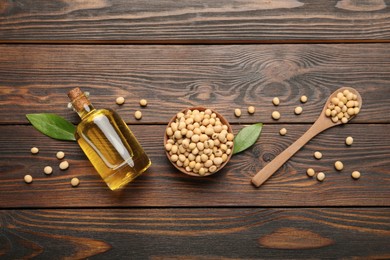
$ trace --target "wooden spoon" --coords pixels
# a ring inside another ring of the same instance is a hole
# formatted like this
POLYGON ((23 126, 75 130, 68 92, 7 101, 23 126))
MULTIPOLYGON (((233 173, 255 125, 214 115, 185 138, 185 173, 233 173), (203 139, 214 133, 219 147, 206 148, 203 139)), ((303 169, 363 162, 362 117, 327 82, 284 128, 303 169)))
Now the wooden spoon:
MULTIPOLYGON (((334 126, 342 124, 340 120, 335 123, 331 120, 331 118, 326 116, 325 112, 332 98, 337 96, 337 93, 347 90, 357 95, 357 100, 359 103, 359 110, 361 109, 362 103, 362 99, 359 93, 355 89, 348 87, 344 87, 339 89, 332 93, 326 102, 324 107, 321 113, 318 118, 312 126, 297 140, 285 150, 281 153, 268 164, 261 170, 252 178, 252 182, 255 186, 259 187, 261 185, 270 177, 288 160, 310 140, 318 134, 327 129, 334 126)), ((351 116, 348 121, 349 122, 354 116, 351 116)))

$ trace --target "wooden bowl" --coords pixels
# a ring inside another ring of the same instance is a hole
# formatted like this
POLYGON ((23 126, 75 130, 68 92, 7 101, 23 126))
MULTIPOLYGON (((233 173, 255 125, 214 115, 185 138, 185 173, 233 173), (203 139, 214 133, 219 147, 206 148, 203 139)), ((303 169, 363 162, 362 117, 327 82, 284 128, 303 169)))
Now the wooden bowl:
MULTIPOLYGON (((175 162, 172 162, 168 151, 165 150, 165 145, 167 144, 168 138, 166 131, 165 130, 164 137, 164 149, 167 157, 174 167, 180 171, 188 175, 198 177, 203 177, 208 176, 214 174, 223 168, 229 161, 230 160, 233 153, 234 145, 230 148, 231 152, 228 156, 227 160, 220 165, 215 172, 211 173, 212 172, 208 172, 203 175, 198 174, 193 172, 186 171, 185 167, 184 166, 182 167, 178 166, 175 162)), ((227 125, 228 129, 227 128, 228 133, 233 133, 233 131, 228 121, 220 114, 214 110, 210 108, 211 112, 216 114, 217 118, 219 118, 222 124, 227 125)), ((200 107, 192 107, 184 109, 183 110, 179 112, 186 114, 188 110, 195 110, 204 111, 208 108, 200 107)), ((166 128, 170 127, 171 123, 175 121, 177 117, 177 115, 175 115, 169 122, 166 128)))

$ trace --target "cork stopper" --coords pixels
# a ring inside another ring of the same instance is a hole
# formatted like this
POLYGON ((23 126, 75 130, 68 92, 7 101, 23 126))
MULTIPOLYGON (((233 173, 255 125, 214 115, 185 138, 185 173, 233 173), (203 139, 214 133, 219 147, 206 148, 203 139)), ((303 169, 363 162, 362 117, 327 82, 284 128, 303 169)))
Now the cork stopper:
POLYGON ((82 111, 87 104, 87 106, 91 105, 90 101, 88 99, 81 90, 79 87, 72 89, 73 90, 69 91, 68 96, 71 101, 73 106, 76 111, 82 111))

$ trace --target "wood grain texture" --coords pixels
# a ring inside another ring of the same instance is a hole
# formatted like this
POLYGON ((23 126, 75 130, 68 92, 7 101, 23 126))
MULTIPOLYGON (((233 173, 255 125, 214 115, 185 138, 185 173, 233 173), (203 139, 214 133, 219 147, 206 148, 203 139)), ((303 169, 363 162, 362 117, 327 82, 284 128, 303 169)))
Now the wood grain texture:
POLYGON ((71 209, 45 210, 0 210, 0 224, 2 232, 0 236, 0 257, 9 259, 37 257, 42 258, 71 259, 92 257, 96 259, 130 258, 135 259, 251 259, 255 258, 278 259, 326 258, 383 259, 390 257, 389 241, 390 237, 390 210, 381 208, 356 208, 342 209, 326 208, 310 209, 306 208, 298 209, 275 208, 269 209, 201 209, 182 208, 178 209, 95 209, 75 210, 71 209))
POLYGON ((318 1, 296 0, 141 1, 109 0, 0 0, 0 259, 247 259, 390 259, 390 51, 390 3, 386 0, 340 0, 318 1), (90 92, 93 104, 98 108, 114 108, 124 117, 154 163, 147 172, 118 193, 108 189, 76 143, 53 140, 34 130, 24 116, 28 113, 51 112, 61 115, 75 124, 79 122, 78 115, 66 108, 68 101, 66 93, 75 86, 90 92), (252 148, 235 156, 221 172, 206 178, 194 178, 178 172, 165 157, 163 143, 164 126, 177 111, 194 106, 205 106, 215 109, 227 118, 237 133, 246 123, 265 122, 261 137, 252 148), (328 95, 343 85, 357 88, 363 98, 363 110, 350 124, 327 130, 312 140, 258 189, 250 184, 251 177, 305 132, 318 116, 328 95), (71 168, 60 172, 55 154, 58 150, 64 151, 71 168), (321 183, 305 175, 308 166, 326 173, 326 180, 321 183), (337 159, 344 162, 344 170, 338 173, 332 166, 337 159), (270 114, 276 108, 283 117, 278 121, 272 121, 270 114), (71 177, 78 177, 82 183, 76 189, 70 186, 71 177), (142 121, 136 121, 132 115, 138 108, 143 112, 142 121), (350 148, 344 144, 345 136, 354 136, 354 143, 350 148), (147 108, 140 108, 137 102, 144 97, 150 102, 147 108), (250 117, 245 111, 250 104, 256 107, 256 114, 250 117), (350 173, 357 169, 363 174, 359 180, 353 180, 350 173), (55 170, 51 176, 44 175, 43 169, 48 164, 55 170), (117 106, 114 99, 123 95, 127 102, 122 106, 117 106), (34 180, 32 184, 23 183, 24 174, 31 174, 34 180), (275 95, 281 99, 281 105, 277 108, 270 102, 275 95), (241 119, 233 116, 235 107, 244 110, 241 119), (297 117, 293 111, 297 105, 303 106, 303 113, 297 117), (318 150, 324 154, 322 160, 314 160, 313 153, 318 150), (29 151, 32 146, 40 147, 40 153, 34 156, 29 151), (309 101, 303 105, 298 101, 301 95, 308 95, 309 101), (282 138, 278 133, 281 127, 287 127, 288 134, 282 138))
MULTIPOLYGON (((289 161, 284 165, 259 189, 250 184, 251 177, 307 130, 309 125, 265 125, 257 143, 247 151, 233 156, 230 162, 218 173, 209 177, 199 178, 186 175, 176 170, 166 158, 163 147, 163 138, 165 126, 145 125, 130 126, 152 161, 152 166, 148 171, 121 191, 113 192, 106 187, 76 143, 53 140, 36 131, 30 126, 0 126, 0 208, 31 207, 88 207, 165 206, 169 207, 192 206, 334 206, 390 206, 390 170, 390 124, 358 124, 335 127, 327 130, 312 140, 289 161), (71 167, 65 171, 60 171, 58 167, 60 161, 54 157, 58 150, 64 151, 71 167), (322 183, 305 175, 308 167, 325 172, 327 177, 322 183), (333 166, 336 159, 344 162, 344 170, 338 173, 333 166), (72 177, 78 177, 81 182, 79 187, 73 189, 69 183, 72 177), (47 165, 51 165, 55 172, 50 176, 46 176, 42 169, 47 165), (26 174, 31 174, 34 179, 33 184, 25 184, 22 177, 26 174), (349 147, 344 144, 346 136, 354 136, 354 145, 349 147), (359 180, 353 180, 350 173, 358 169, 362 175, 359 180), (278 133, 281 127, 288 128, 288 134, 282 138, 278 133), (39 154, 33 156, 29 149, 34 146, 41 148, 39 154), (314 159, 313 154, 317 149, 324 155, 321 160, 314 159)), ((235 134, 242 126, 234 125, 235 134)))
POLYGON ((310 231, 304 230, 288 227, 283 227, 278 229, 274 232, 259 239, 259 242, 262 246, 275 249, 308 249, 325 247, 329 246, 334 243, 331 239, 321 236, 316 233, 310 231))
POLYGON ((363 98, 363 110, 351 123, 389 123, 390 97, 390 58, 389 46, 384 44, 320 45, 226 45, 210 46, 160 45, 138 46, 96 45, 0 45, 0 124, 16 124, 27 123, 25 113, 52 112, 63 116, 75 123, 79 121, 78 116, 66 108, 68 100, 66 93, 76 85, 91 93, 91 100, 97 108, 109 107, 118 109, 128 123, 167 123, 172 116, 184 108, 194 106, 203 106, 213 108, 225 116, 231 123, 258 122, 271 123, 271 112, 276 109, 280 111, 282 116, 278 123, 313 123, 318 116, 327 97, 338 88, 344 86, 352 86, 360 92, 363 98), (143 111, 143 119, 136 122, 133 115, 140 107, 138 103, 141 98, 148 98, 149 104, 143 111), (114 103, 117 96, 125 96, 126 104, 120 107, 114 103), (275 109, 270 100, 277 95, 281 100, 281 105, 275 109), (253 117, 245 112, 249 105, 255 106, 257 111, 253 117), (243 116, 238 120, 234 115, 234 108, 242 108, 243 116), (300 116, 294 115, 294 108, 301 104, 304 111, 300 116), (307 95, 309 99, 303 106, 299 101, 300 95, 307 95))
POLYGON ((112 41, 143 42, 183 42, 187 43, 232 42, 254 42, 314 40, 325 41, 390 40, 390 20, 389 3, 384 0, 361 1, 353 0, 310 1, 290 0, 279 1, 253 0, 224 0, 201 2, 194 0, 177 1, 171 0, 154 2, 137 0, 130 3, 124 0, 75 1, 70 0, 18 1, 0 0, 0 41, 5 42, 75 41, 98 42, 112 41))

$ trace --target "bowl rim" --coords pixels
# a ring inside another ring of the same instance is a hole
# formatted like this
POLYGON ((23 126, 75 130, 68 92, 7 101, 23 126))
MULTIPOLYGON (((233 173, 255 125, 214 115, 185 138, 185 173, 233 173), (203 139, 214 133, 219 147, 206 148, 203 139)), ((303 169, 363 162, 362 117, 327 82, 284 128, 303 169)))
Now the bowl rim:
POLYGON ((165 144, 166 145, 168 140, 168 136, 166 132, 166 130, 171 124, 171 123, 175 121, 177 117, 177 114, 182 113, 186 114, 185 113, 189 110, 199 110, 200 112, 209 109, 219 118, 224 125, 227 125, 228 129, 228 133, 233 133, 232 127, 225 117, 223 116, 215 110, 210 108, 206 108, 202 106, 196 106, 194 107, 189 107, 182 110, 174 115, 168 123, 165 129, 164 136, 164 147, 165 153, 168 159, 173 166, 181 172, 186 174, 190 176, 199 177, 204 177, 212 175, 216 173, 226 166, 225 165, 230 161, 230 160, 233 154, 234 145, 234 141, 232 147, 230 148, 232 152, 229 154, 227 160, 220 165, 215 172, 211 173, 211 172, 206 173, 205 175, 201 175, 193 172, 189 172, 184 169, 186 168, 180 167, 175 163, 171 161, 169 153, 165 148, 165 144))

